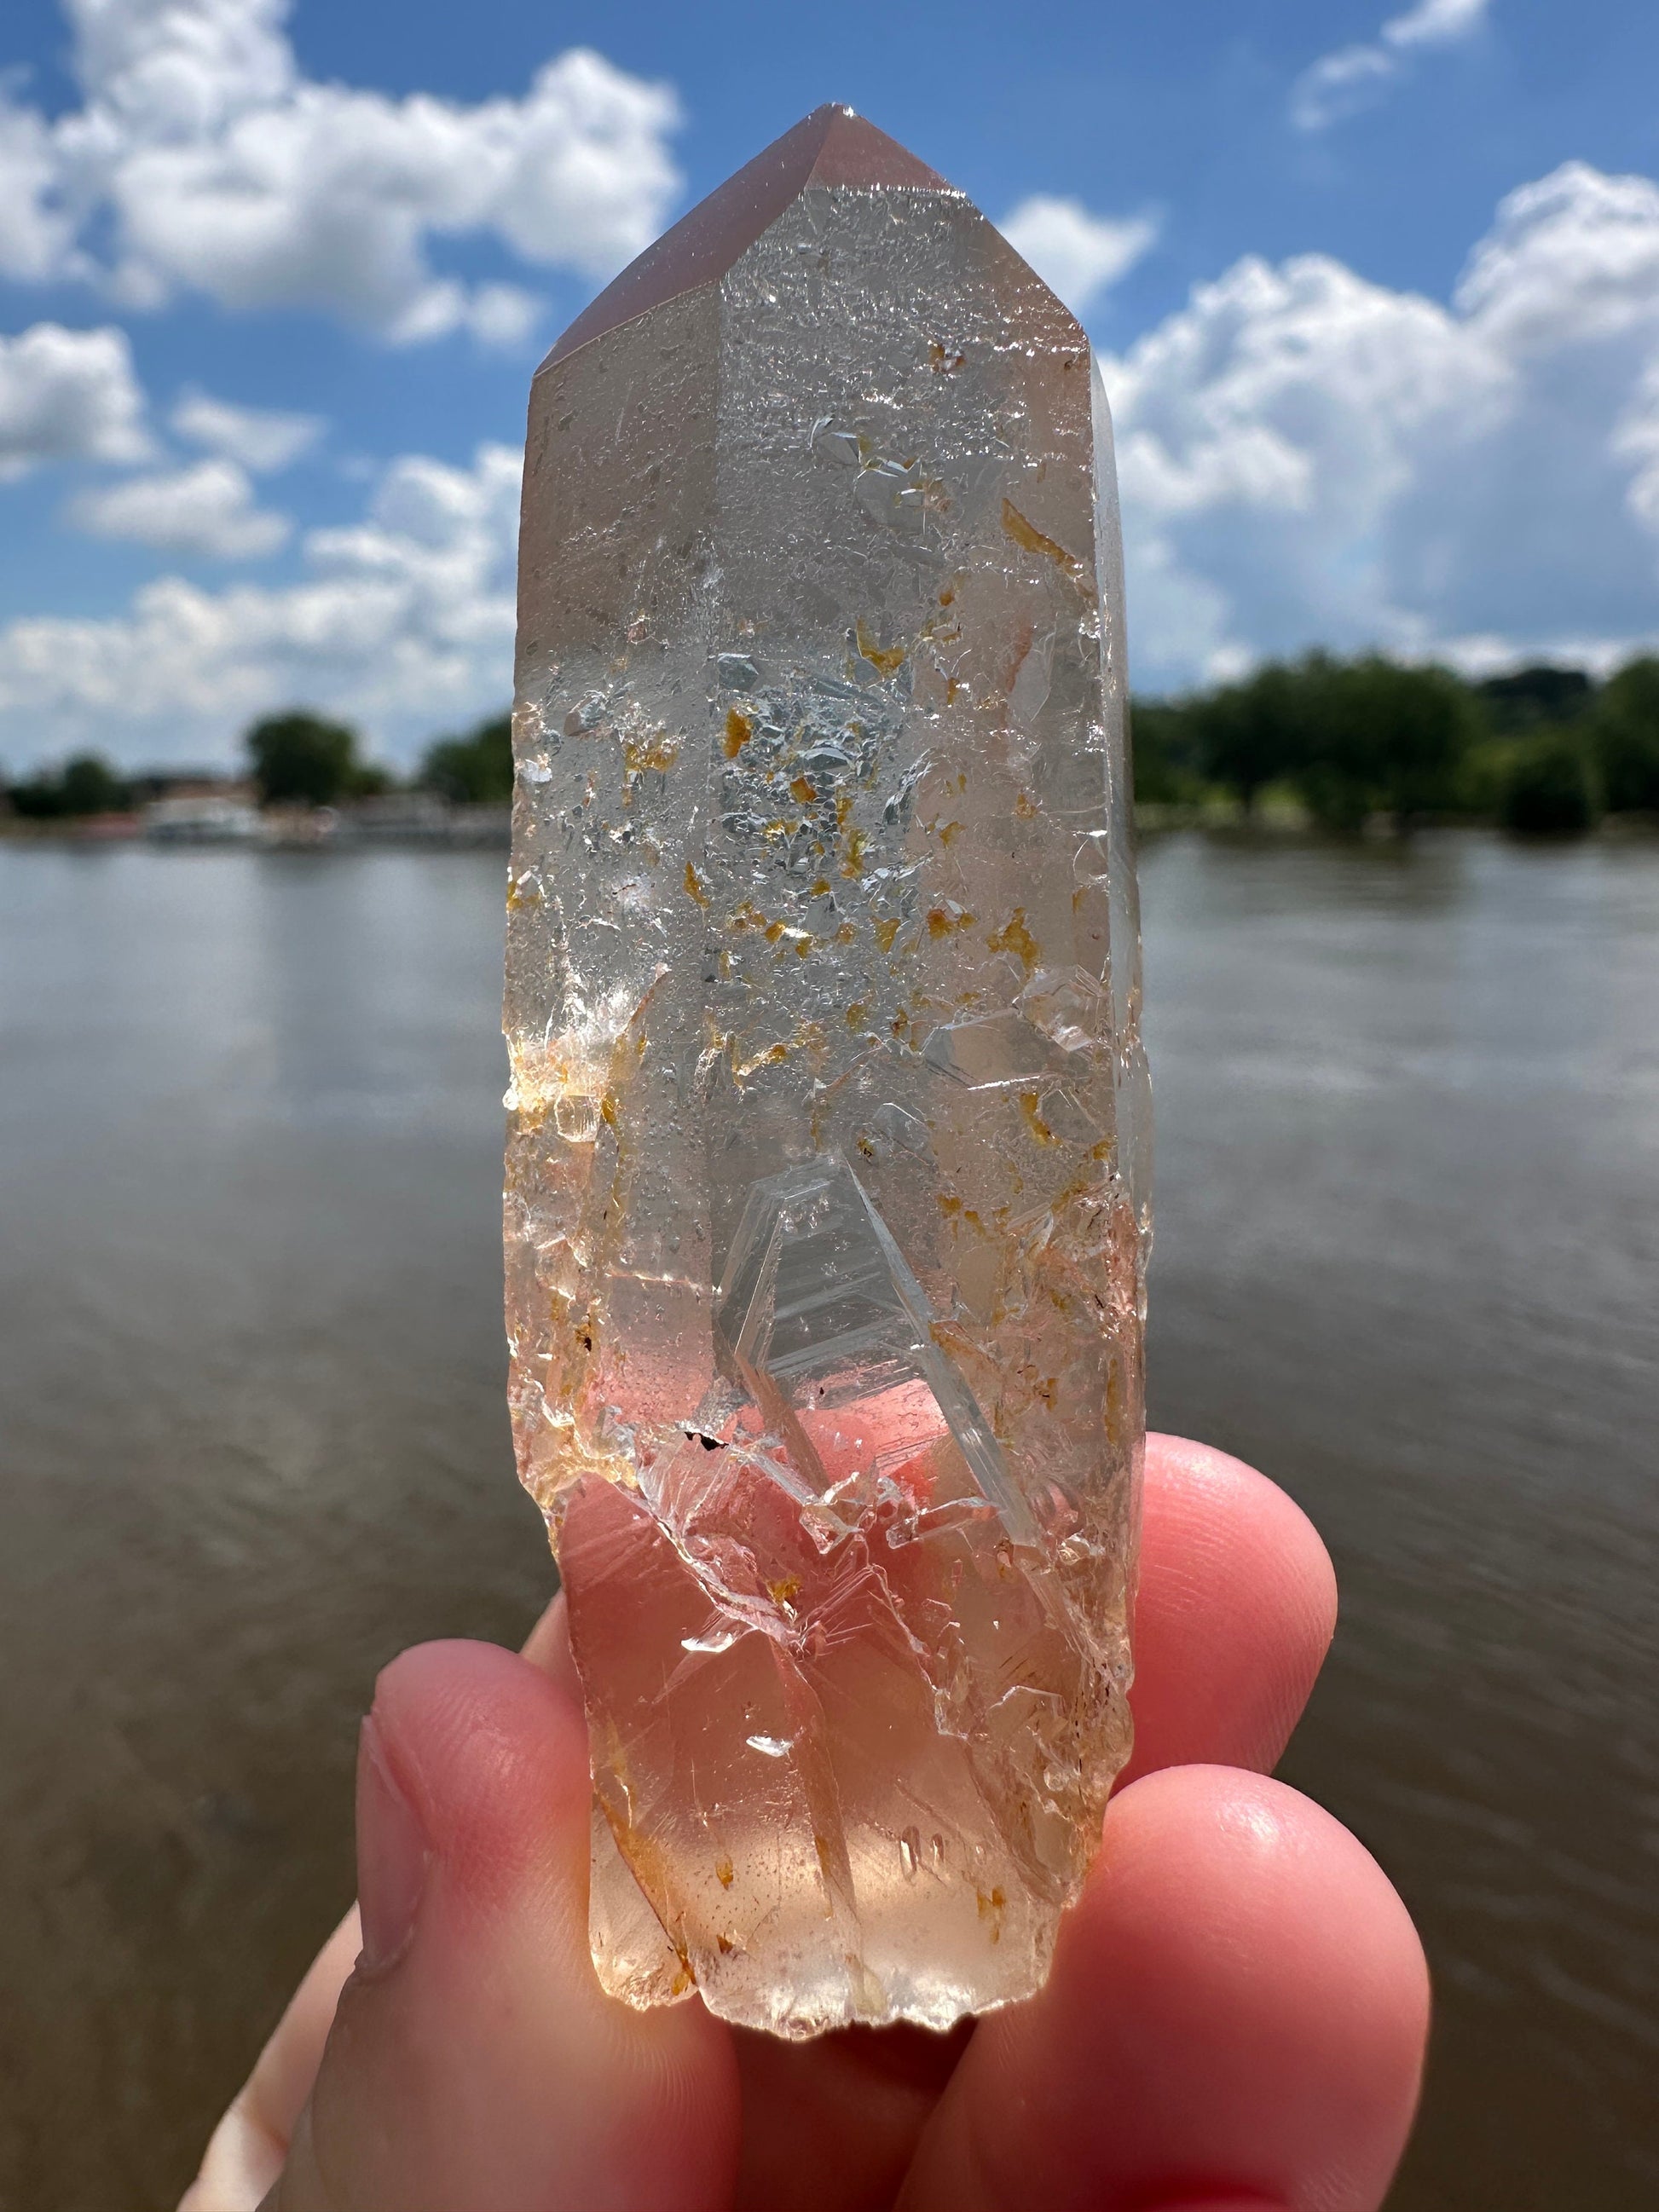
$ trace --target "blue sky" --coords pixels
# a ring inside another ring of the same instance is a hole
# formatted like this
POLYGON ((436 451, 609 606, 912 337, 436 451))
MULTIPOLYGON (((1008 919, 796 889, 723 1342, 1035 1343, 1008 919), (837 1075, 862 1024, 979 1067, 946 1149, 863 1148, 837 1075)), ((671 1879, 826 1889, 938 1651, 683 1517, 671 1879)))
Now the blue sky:
POLYGON ((1621 0, 1207 0, 1039 9, 983 5, 599 7, 258 0, 9 0, 0 31, 0 758, 15 768, 89 742, 129 761, 228 758, 249 714, 300 698, 355 715, 392 757, 494 706, 507 690, 514 484, 526 385, 538 355, 600 281, 683 208, 822 98, 848 99, 969 191, 1081 313, 1102 356, 1120 425, 1134 672, 1147 690, 1176 689, 1313 642, 1444 655, 1475 669, 1547 652, 1607 664, 1659 635, 1659 15, 1621 0))

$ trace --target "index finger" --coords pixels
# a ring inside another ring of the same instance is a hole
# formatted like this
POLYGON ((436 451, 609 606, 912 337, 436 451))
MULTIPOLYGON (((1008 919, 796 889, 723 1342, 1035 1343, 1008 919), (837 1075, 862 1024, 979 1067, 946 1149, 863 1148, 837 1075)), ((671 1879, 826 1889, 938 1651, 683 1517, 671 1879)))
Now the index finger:
POLYGON ((1337 1606, 1335 1576, 1322 1541, 1303 1510, 1275 1484, 1231 1455, 1189 1440, 1154 1433, 1148 1435, 1139 1584, 1134 1620, 1135 1680, 1130 1699, 1135 1723, 1135 1751, 1118 1787, 1162 1767, 1212 1763, 1268 1772, 1277 1762, 1307 1701, 1334 1634, 1337 1606))

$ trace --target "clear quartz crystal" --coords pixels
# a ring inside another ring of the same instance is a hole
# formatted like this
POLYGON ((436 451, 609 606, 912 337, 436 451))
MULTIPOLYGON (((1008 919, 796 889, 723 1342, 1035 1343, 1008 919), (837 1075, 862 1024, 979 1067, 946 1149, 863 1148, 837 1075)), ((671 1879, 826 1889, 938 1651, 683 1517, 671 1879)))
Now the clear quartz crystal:
POLYGON ((902 2018, 935 2027, 1037 1990, 1129 1744, 1127 1609, 1136 1540, 1149 1139, 1127 757, 1119 532, 1107 406, 1079 325, 969 201, 848 110, 823 108, 758 157, 625 271, 562 339, 534 381, 524 494, 506 1022, 513 1067, 505 1219, 519 1468, 554 1534, 591 1727, 594 1787, 592 1948, 605 1986, 640 2006, 698 1991, 718 2015, 787 2035, 902 2018))

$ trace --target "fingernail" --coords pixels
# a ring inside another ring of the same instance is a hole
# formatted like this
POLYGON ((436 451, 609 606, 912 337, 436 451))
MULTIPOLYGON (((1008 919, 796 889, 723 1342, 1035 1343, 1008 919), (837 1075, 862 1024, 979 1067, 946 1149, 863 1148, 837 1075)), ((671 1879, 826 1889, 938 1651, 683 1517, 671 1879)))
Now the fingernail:
POLYGON ((430 1845, 417 1812, 395 1778, 372 1712, 362 1723, 356 1787, 357 1864, 362 1941, 359 1971, 368 1975, 385 1971, 401 1960, 411 1940, 430 1857, 430 1845))

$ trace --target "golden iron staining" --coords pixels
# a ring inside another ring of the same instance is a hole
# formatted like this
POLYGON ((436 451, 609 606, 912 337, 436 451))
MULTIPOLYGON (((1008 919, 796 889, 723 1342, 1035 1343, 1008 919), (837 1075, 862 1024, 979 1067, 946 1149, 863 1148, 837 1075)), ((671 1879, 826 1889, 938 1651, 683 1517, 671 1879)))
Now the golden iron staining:
POLYGON ((1023 548, 1048 558, 1086 591, 1091 592, 1094 587, 1085 565, 1055 540, 1042 532, 1010 500, 1004 499, 1002 511, 1003 527, 1009 537, 1023 548))
POLYGON ((604 1986, 636 2006, 699 1994, 718 2015, 789 2036, 900 2018, 937 2027, 1038 1989, 1129 1743, 1127 1629, 1139 1476, 1147 1143, 1110 424, 1076 323, 964 198, 847 110, 823 109, 768 150, 628 269, 555 347, 532 392, 521 547, 515 820, 505 1012, 513 1068, 505 1211, 513 1412, 520 1467, 558 1549, 593 1747, 592 1950, 604 1986))
POLYGON ((860 616, 855 625, 855 635, 859 653, 862 659, 882 675, 890 677, 902 666, 907 657, 907 650, 902 645, 884 648, 876 642, 869 630, 863 617, 860 616))
POLYGON ((1008 922, 988 939, 988 948, 994 952, 1008 952, 1018 957, 1028 974, 1037 964, 1039 947, 1026 925, 1024 907, 1016 907, 1008 922))

